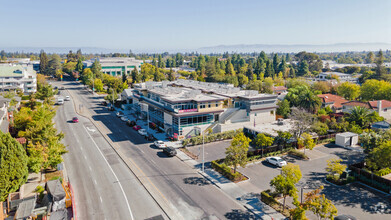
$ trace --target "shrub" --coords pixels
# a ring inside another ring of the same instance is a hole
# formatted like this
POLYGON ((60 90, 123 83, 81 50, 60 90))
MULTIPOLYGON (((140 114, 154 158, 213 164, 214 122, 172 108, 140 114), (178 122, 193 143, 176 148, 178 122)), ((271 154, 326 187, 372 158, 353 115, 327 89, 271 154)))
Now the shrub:
POLYGON ((304 153, 294 149, 291 149, 288 153, 288 155, 294 156, 302 159, 308 159, 308 156, 304 154, 304 153))
POLYGON ((35 190, 35 192, 39 193, 39 194, 44 192, 44 188, 40 185, 38 185, 35 190))
POLYGON ((391 173, 391 169, 389 168, 382 168, 384 169, 380 169, 380 170, 374 173, 379 176, 384 176, 390 173, 391 173))
POLYGON ((240 172, 233 173, 232 169, 229 167, 224 163, 219 164, 217 161, 212 161, 211 164, 213 169, 214 169, 221 174, 227 178, 232 181, 239 181, 245 179, 245 175, 244 177, 240 172))
POLYGON ((282 210, 283 212, 282 204, 281 204, 270 194, 270 190, 266 190, 261 192, 261 201, 262 201, 273 208, 277 211, 284 215, 284 216, 289 217, 290 215, 289 211, 289 207, 288 206, 283 213, 282 210))
POLYGON ((29 96, 27 95, 25 95, 21 97, 21 100, 29 100, 29 96))
MULTIPOLYGON (((220 133, 205 135, 204 139, 204 143, 209 143, 222 140, 231 139, 237 134, 243 131, 241 130, 243 129, 237 129, 239 130, 228 131, 220 133)), ((193 137, 183 140, 182 145, 182 146, 186 146, 190 144, 193 145, 197 145, 202 144, 203 138, 201 135, 199 136, 193 137)))

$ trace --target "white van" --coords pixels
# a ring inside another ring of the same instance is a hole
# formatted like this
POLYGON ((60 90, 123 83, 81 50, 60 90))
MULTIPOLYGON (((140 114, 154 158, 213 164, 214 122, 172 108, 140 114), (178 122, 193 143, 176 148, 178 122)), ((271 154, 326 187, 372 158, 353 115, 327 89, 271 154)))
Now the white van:
POLYGON ((57 103, 59 105, 63 105, 64 103, 64 99, 62 98, 58 98, 57 103))

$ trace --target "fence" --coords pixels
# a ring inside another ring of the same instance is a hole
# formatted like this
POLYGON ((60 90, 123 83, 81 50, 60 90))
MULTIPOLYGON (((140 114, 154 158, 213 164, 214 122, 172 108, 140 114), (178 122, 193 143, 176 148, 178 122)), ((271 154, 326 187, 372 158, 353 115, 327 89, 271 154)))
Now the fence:
POLYGON ((391 180, 386 179, 382 177, 378 176, 363 169, 365 164, 364 165, 364 161, 359 163, 349 165, 349 169, 352 171, 351 175, 352 175, 357 179, 362 182, 375 188, 383 191, 387 193, 391 193, 391 180))

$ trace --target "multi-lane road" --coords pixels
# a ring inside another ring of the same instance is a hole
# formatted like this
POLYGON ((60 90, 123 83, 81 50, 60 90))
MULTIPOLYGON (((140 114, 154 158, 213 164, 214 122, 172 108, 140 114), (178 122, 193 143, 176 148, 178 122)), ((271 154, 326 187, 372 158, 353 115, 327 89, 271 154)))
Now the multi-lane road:
POLYGON ((101 105, 102 97, 88 93, 80 83, 69 81, 53 83, 58 86, 64 86, 67 90, 61 90, 62 95, 70 95, 72 100, 59 107, 56 119, 57 127, 64 132, 66 136, 65 140, 69 153, 64 156, 65 164, 76 195, 76 205, 79 219, 144 219, 159 216, 163 218, 180 219, 214 219, 241 218, 235 214, 242 214, 247 211, 237 202, 202 177, 194 168, 187 165, 175 157, 171 158, 166 157, 160 150, 156 149, 123 122, 101 105), (74 124, 68 122, 76 115, 75 108, 79 108, 85 115, 91 115, 90 119, 79 116, 80 122, 74 124), (131 171, 129 164, 137 168, 137 172, 131 171))

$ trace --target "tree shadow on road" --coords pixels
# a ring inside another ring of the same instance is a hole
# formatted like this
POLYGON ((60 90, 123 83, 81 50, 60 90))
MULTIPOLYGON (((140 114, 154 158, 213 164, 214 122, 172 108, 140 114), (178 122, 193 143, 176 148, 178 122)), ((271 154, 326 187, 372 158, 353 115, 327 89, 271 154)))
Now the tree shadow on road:
POLYGON ((225 214, 224 216, 228 219, 236 219, 234 220, 241 219, 259 219, 258 217, 249 211, 246 210, 246 211, 235 209, 232 210, 232 211, 225 214))
POLYGON ((207 179, 200 177, 186 177, 188 178, 184 178, 183 180, 185 184, 196 185, 201 186, 210 185, 209 179, 208 181, 207 179))

